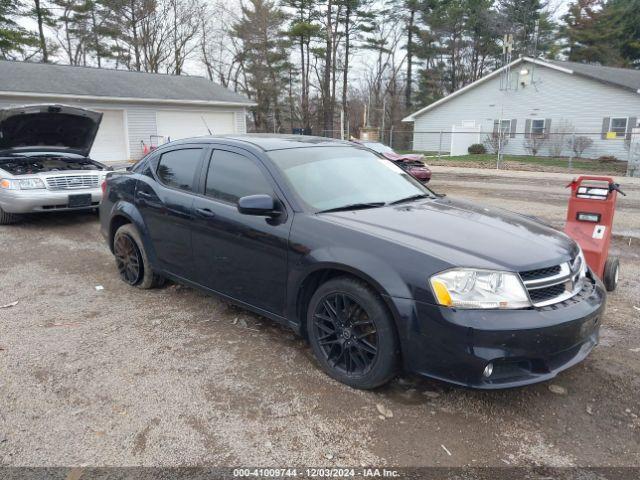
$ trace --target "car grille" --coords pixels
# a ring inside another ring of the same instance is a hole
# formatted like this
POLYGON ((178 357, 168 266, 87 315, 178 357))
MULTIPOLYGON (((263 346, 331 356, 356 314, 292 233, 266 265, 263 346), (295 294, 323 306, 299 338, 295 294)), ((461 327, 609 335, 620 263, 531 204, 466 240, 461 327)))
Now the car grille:
POLYGON ((522 279, 531 301, 535 307, 541 307, 564 301, 577 294, 582 288, 583 276, 581 276, 582 267, 581 258, 577 256, 565 263, 539 269, 520 272, 521 279, 522 279))
POLYGON ((55 176, 46 178, 47 188, 54 190, 68 190, 86 188, 97 188, 99 184, 99 176, 95 175, 67 175, 63 176, 55 176))
POLYGON ((561 269, 560 265, 556 265, 551 267, 540 269, 522 272, 520 273, 522 280, 532 280, 539 279, 558 274, 561 269))

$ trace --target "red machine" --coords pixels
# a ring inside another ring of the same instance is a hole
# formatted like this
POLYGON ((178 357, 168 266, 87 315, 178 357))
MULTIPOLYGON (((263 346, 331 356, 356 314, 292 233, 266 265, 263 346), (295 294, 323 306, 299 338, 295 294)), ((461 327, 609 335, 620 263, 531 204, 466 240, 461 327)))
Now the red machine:
POLYGON ((618 192, 625 195, 611 177, 593 176, 580 176, 567 185, 571 190, 571 197, 569 202, 565 232, 579 244, 583 250, 587 263, 593 272, 601 278, 608 291, 613 291, 617 286, 619 274, 619 259, 615 257, 609 257, 609 252, 616 201, 618 192))

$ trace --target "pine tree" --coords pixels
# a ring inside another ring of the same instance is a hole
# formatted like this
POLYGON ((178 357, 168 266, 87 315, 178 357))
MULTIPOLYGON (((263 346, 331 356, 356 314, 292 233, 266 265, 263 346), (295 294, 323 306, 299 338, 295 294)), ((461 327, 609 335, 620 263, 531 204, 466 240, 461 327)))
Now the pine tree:
POLYGON ((38 40, 35 35, 19 25, 16 20, 23 12, 24 5, 13 0, 0 0, 0 59, 9 59, 26 58, 29 54, 29 50, 38 45, 38 40))
POLYGON ((278 7, 270 0, 249 0, 248 5, 243 6, 241 19, 233 27, 233 33, 243 44, 242 56, 244 71, 247 77, 248 94, 258 103, 253 109, 255 127, 259 130, 267 130, 269 114, 273 114, 273 130, 282 131, 282 122, 281 95, 285 92, 288 81, 289 64, 288 57, 289 39, 283 30, 288 18, 284 11, 278 7))

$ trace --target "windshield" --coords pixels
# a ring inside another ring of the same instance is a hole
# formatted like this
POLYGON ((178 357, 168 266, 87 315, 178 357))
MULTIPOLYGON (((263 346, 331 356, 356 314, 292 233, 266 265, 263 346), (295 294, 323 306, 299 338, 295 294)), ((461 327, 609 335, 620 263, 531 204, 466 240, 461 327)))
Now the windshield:
POLYGON ((267 154, 283 172, 289 183, 308 208, 315 210, 328 210, 351 205, 374 204, 388 204, 411 197, 420 196, 434 197, 433 193, 391 162, 363 149, 352 147, 311 147, 272 151, 267 154))
POLYGON ((375 142, 363 142, 363 145, 379 153, 395 153, 392 148, 385 145, 381 143, 375 142))

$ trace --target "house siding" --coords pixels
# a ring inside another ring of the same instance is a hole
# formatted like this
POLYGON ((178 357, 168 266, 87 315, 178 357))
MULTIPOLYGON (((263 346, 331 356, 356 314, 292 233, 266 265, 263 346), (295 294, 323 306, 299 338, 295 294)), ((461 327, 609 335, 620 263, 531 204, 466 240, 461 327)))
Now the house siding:
POLYGON ((32 104, 55 103, 65 104, 94 110, 116 109, 125 111, 125 124, 128 148, 128 158, 122 160, 136 160, 142 157, 144 153, 144 145, 150 146, 151 136, 157 135, 156 112, 162 110, 215 112, 233 113, 236 133, 246 133, 246 120, 245 109, 241 107, 228 107, 181 105, 172 106, 160 105, 151 105, 109 101, 105 102, 79 100, 75 101, 53 97, 49 98, 35 97, 14 97, 2 96, 0 91, 0 108, 32 104))
MULTIPOLYGON (((628 160, 628 150, 624 139, 607 140, 600 137, 604 117, 619 117, 640 118, 640 95, 631 91, 576 75, 572 75, 538 65, 523 62, 512 69, 514 80, 512 90, 500 90, 500 79, 499 75, 416 117, 414 121, 414 150, 437 151, 441 144, 443 152, 448 152, 451 144, 450 132, 454 126, 461 126, 463 121, 473 121, 482 129, 481 142, 493 129, 494 121, 501 118, 505 120, 516 120, 516 135, 510 137, 504 153, 522 155, 528 153, 524 145, 525 125, 529 119, 551 120, 551 133, 564 120, 572 125, 577 135, 589 136, 595 143, 584 153, 585 157, 598 157, 602 155, 613 155, 622 160, 628 160), (524 87, 518 86, 518 72, 525 67, 532 73, 534 82, 524 87)), ((548 146, 544 146, 541 155, 548 154, 548 146)), ((570 155, 567 148, 564 155, 570 155)))

